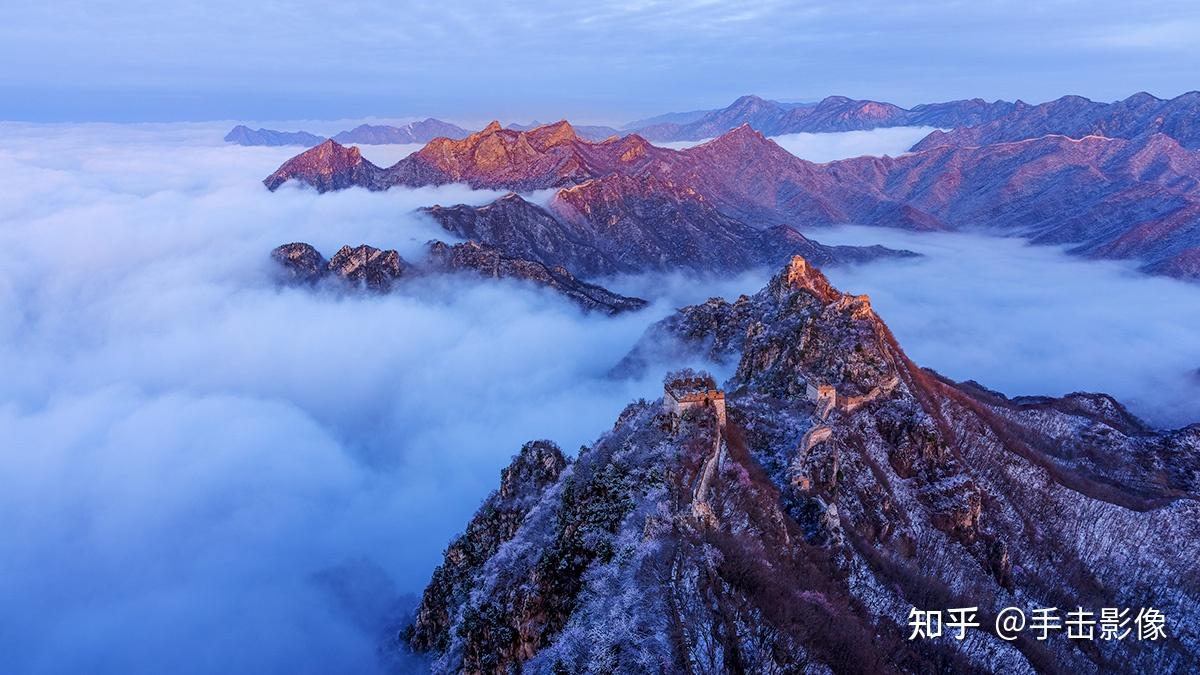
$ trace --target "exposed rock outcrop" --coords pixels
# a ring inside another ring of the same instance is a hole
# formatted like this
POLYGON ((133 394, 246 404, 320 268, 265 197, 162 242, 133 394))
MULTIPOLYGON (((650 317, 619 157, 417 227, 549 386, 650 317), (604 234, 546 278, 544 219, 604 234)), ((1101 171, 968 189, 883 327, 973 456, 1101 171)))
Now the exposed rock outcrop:
POLYGON ((280 265, 284 282, 313 285, 327 279, 335 279, 351 286, 381 292, 388 292, 399 279, 409 271, 409 266, 395 250, 381 250, 364 244, 357 247, 344 246, 336 252, 331 260, 327 260, 313 247, 306 243, 300 242, 282 245, 273 250, 271 256, 280 265))
POLYGON ((364 244, 357 247, 342 246, 330 260, 328 267, 331 273, 339 278, 372 290, 384 292, 390 291, 395 283, 405 274, 408 266, 395 250, 381 250, 364 244))
POLYGON ((487 278, 517 280, 548 288, 566 297, 585 310, 613 314, 641 309, 648 304, 645 300, 614 293, 600 286, 581 281, 560 265, 552 267, 539 262, 509 256, 492 247, 475 242, 451 245, 438 241, 428 243, 428 254, 415 265, 408 263, 394 250, 382 250, 366 245, 355 247, 344 246, 328 261, 311 245, 304 243, 291 243, 276 248, 270 255, 279 264, 284 283, 314 285, 325 280, 336 281, 340 287, 385 292, 393 291, 402 279, 419 275, 456 274, 468 273, 487 278))

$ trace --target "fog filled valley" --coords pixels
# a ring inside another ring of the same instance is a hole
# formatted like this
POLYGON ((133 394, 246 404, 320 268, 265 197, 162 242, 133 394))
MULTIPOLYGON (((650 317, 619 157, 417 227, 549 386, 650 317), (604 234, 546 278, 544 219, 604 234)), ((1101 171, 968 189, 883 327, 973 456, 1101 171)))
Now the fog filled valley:
MULTIPOLYGON (((1 124, 0 282, 0 434, 10 451, 0 452, 0 606, 0 671, 369 672, 390 665, 378 655, 380 642, 412 608, 446 546, 497 483, 497 475, 526 440, 551 439, 570 455, 608 429, 629 401, 659 398, 666 369, 689 364, 729 376, 731 368, 694 361, 656 364, 643 378, 615 379, 609 373, 651 324, 684 305, 756 292, 778 269, 759 269, 730 278, 696 278, 680 273, 603 278, 605 287, 649 300, 649 308, 612 317, 584 312, 558 295, 522 283, 458 276, 418 279, 392 294, 342 294, 280 285, 269 252, 287 242, 309 242, 327 257, 343 245, 364 243, 416 257, 428 239, 453 239, 417 207, 488 203, 505 193, 450 186, 319 193, 292 185, 269 193, 260 181, 298 149, 225 145, 219 139, 229 124, 31 125, 1 124)), ((824 244, 883 245, 923 255, 825 269, 835 287, 867 296, 913 361, 955 380, 971 379, 1011 397, 1103 390, 1158 429, 1200 421, 1200 284, 1140 274, 1131 263, 1088 260, 981 231, 930 234, 864 227, 804 228, 804 234, 824 244)), ((788 134, 777 142, 799 156, 821 162, 864 154, 899 154, 930 130, 903 127, 842 134, 788 134)), ((362 155, 385 167, 420 146, 364 146, 362 155)))

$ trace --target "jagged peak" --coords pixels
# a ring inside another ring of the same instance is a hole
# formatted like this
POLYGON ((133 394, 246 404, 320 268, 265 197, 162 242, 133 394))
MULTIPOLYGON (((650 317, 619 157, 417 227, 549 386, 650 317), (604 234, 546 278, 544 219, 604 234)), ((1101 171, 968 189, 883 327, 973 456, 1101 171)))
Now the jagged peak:
POLYGON ((579 140, 577 133, 570 123, 564 119, 556 122, 538 127, 522 133, 528 138, 531 143, 540 150, 579 140))
POLYGON ((498 120, 492 120, 489 124, 484 127, 478 134, 491 134, 502 130, 503 128, 498 120))
POLYGON ((494 200, 481 208, 486 209, 496 206, 531 206, 531 203, 516 192, 509 192, 504 195, 494 200))
POLYGON ((748 123, 744 123, 739 126, 730 130, 708 142, 694 147, 699 148, 719 148, 761 146, 776 145, 748 123))
POLYGON ((356 146, 346 146, 339 143, 330 137, 319 144, 300 154, 298 157, 309 156, 327 157, 330 156, 340 156, 344 155, 354 157, 361 157, 361 150, 356 146))
POLYGON ((761 141, 767 141, 766 137, 760 132, 752 127, 748 122, 743 122, 741 125, 722 134, 717 140, 725 139, 732 140, 747 140, 751 139, 761 141))

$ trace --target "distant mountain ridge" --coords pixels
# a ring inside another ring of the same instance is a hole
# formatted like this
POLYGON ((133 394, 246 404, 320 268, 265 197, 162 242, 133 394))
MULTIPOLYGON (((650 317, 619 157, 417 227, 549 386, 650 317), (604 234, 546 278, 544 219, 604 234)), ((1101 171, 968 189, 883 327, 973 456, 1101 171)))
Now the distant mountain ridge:
POLYGON ((710 111, 683 123, 667 121, 631 129, 651 141, 682 141, 712 138, 745 124, 768 136, 802 132, 819 133, 874 129, 884 127, 909 126, 956 127, 977 124, 999 118, 1013 110, 1016 104, 1004 101, 987 102, 981 99, 964 100, 919 105, 907 110, 891 103, 832 96, 814 104, 787 104, 748 95, 739 98, 725 108, 710 111))
POLYGON ((374 125, 363 124, 351 130, 341 132, 332 137, 339 143, 376 144, 401 144, 426 143, 436 138, 443 137, 457 139, 467 136, 470 132, 457 125, 432 118, 410 123, 404 126, 374 125))
POLYGON ((1170 99, 1161 99, 1143 91, 1112 103, 1098 102, 1079 96, 1066 96, 1042 104, 974 99, 922 104, 906 109, 890 103, 831 96, 815 104, 798 105, 768 100, 751 95, 741 97, 725 108, 674 115, 667 114, 622 127, 655 142, 692 141, 716 137, 745 123, 768 137, 797 132, 826 133, 903 126, 926 126, 939 128, 912 148, 916 151, 943 145, 974 146, 1017 141, 1056 133, 1076 139, 1090 134, 1129 139, 1158 132, 1173 137, 1188 149, 1200 148, 1200 92, 1192 91, 1170 99))
MULTIPOLYGON (((465 137, 471 132, 457 125, 431 118, 400 126, 362 124, 353 129, 338 132, 332 138, 341 144, 402 144, 427 143, 438 137, 458 139, 465 137)), ((224 137, 224 141, 245 146, 279 146, 292 145, 315 146, 328 139, 305 131, 288 132, 265 129, 252 130, 243 125, 238 125, 224 137)))
POLYGON ((299 145, 310 147, 318 144, 325 139, 321 137, 304 131, 286 132, 260 128, 254 131, 245 125, 236 125, 224 138, 225 142, 246 146, 278 146, 299 145))
POLYGON ((1040 105, 1029 105, 1018 101, 1015 108, 1005 115, 983 123, 932 133, 915 146, 914 150, 928 149, 940 145, 975 146, 1014 141, 1054 134, 1077 138, 1093 135, 1117 138, 1136 138, 1160 133, 1175 139, 1185 148, 1200 149, 1200 92, 1192 91, 1168 100, 1160 99, 1142 91, 1120 101, 1102 104, 1079 96, 1066 96, 1040 105))

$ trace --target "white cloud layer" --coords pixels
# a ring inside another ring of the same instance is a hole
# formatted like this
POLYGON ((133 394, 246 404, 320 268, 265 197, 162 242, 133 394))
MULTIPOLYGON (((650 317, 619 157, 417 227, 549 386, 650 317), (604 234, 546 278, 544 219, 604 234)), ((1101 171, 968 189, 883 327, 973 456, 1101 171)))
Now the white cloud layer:
POLYGON ((1200 285, 1138 274, 1129 263, 1085 260, 1065 254, 1061 248, 1032 246, 1018 239, 1004 239, 976 234, 918 234, 869 227, 840 227, 806 232, 824 243, 861 244, 878 243, 925 253, 925 258, 825 270, 841 290, 866 294, 914 361, 958 380, 972 379, 1009 395, 1060 395, 1076 391, 1104 392, 1115 396, 1138 415, 1157 426, 1174 427, 1200 421, 1200 343, 1194 332, 1200 324, 1200 285))
MULTIPOLYGON (((935 129, 934 127, 892 127, 876 129, 844 132, 787 134, 770 137, 778 145, 799 158, 820 163, 867 155, 876 156, 897 156, 905 153, 915 144, 935 129)), ((679 141, 654 143, 659 146, 676 149, 691 147, 712 139, 695 141, 679 141)))
MULTIPOLYGON (((338 297, 275 287, 267 252, 279 243, 307 240, 327 255, 342 244, 370 243, 414 256, 439 230, 410 211, 428 203, 483 203, 497 195, 457 187, 325 194, 290 188, 268 194, 258 181, 296 149, 224 146, 225 125, 0 127, 0 412, 0 608, 0 672, 369 672, 377 667, 376 646, 406 595, 420 590, 450 537, 461 528, 521 442, 545 436, 571 452, 609 426, 627 400, 657 396, 660 371, 639 382, 614 382, 604 377, 651 321, 678 305, 757 289, 766 278, 761 272, 720 284, 702 284, 679 277, 619 279, 615 286, 658 299, 654 310, 614 319, 585 315, 559 297, 515 284, 444 280, 420 282, 388 297, 338 297)), ((1148 417, 1197 419, 1196 396, 1182 397, 1181 371, 1200 365, 1191 331, 1200 319, 1195 287, 1132 276, 1122 266, 1071 261, 1055 251, 967 237, 917 238, 884 230, 819 230, 821 240, 895 243, 931 253, 928 259, 829 272, 846 290, 867 291, 914 358, 958 378, 973 377, 1009 393, 1057 393, 1073 389, 1109 389, 1148 417)))
POLYGON ((804 133, 788 134, 772 137, 774 141, 786 150, 803 159, 821 163, 865 155, 878 156, 888 155, 893 157, 906 153, 916 143, 933 131, 935 127, 892 127, 867 130, 832 133, 804 133))
POLYGON ((454 188, 325 194, 290 187, 270 195, 258 181, 295 150, 223 146, 217 126, 116 127, 6 127, 0 139, 0 373, 0 519, 6 531, 0 542, 0 672, 369 672, 375 665, 375 645, 400 594, 420 591, 452 534, 460 529, 523 441, 549 437, 571 452, 606 428, 629 399, 655 395, 661 373, 640 382, 612 382, 603 376, 665 307, 616 319, 585 315, 558 296, 515 284, 447 280, 423 282, 388 297, 337 297, 274 287, 267 253, 280 242, 309 241, 328 256, 341 244, 371 243, 413 256, 441 230, 409 213, 430 203, 486 202, 498 194, 454 188))

